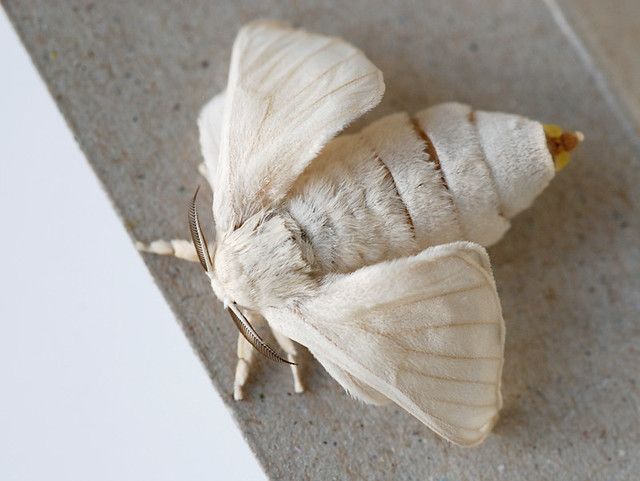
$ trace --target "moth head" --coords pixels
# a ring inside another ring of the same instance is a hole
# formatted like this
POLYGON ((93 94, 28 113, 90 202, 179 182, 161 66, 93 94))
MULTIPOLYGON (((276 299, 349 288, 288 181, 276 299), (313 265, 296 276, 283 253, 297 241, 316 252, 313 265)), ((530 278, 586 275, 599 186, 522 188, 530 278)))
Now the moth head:
POLYGON ((198 259, 206 274, 210 279, 212 288, 219 299, 224 302, 226 308, 227 297, 217 279, 216 280, 214 265, 207 240, 205 236, 199 218, 197 207, 197 197, 199 190, 198 186, 189 206, 188 215, 190 233, 198 259))
POLYGON ((301 280, 300 275, 295 273, 295 254, 293 263, 287 261, 295 252, 291 245, 292 239, 283 237, 284 232, 282 223, 269 223, 269 219, 262 215, 253 217, 232 232, 222 236, 216 243, 213 258, 200 223, 196 207, 197 189, 189 209, 189 225, 192 238, 200 263, 210 280, 212 289, 229 313, 234 323, 240 332, 257 350, 270 359, 291 364, 263 341, 248 321, 244 313, 246 309, 257 311, 273 302, 277 303, 286 298, 283 293, 296 293, 300 286, 294 285, 301 280), (287 272, 287 267, 294 267, 294 272, 287 272), (285 266, 274 269, 274 265, 285 266))

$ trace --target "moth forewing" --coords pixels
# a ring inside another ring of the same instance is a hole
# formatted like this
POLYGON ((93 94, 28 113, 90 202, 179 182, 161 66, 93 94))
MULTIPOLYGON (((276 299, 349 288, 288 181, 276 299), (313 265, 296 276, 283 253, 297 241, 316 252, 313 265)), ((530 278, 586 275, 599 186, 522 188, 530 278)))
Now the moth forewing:
POLYGON ((485 250, 477 244, 458 242, 426 249, 418 255, 365 267, 349 274, 332 276, 315 298, 303 302, 298 309, 269 309, 266 315, 275 328, 349 374, 352 379, 345 387, 353 392, 353 386, 361 385, 377 394, 374 399, 387 398, 397 403, 439 434, 458 444, 473 445, 482 441, 495 422, 502 403, 500 389, 504 344, 504 324, 498 297, 485 250))
POLYGON ((214 215, 219 229, 228 230, 256 212, 248 208, 247 202, 257 206, 278 202, 324 145, 350 122, 378 104, 384 91, 383 75, 358 49, 340 39, 313 34, 278 23, 257 20, 242 28, 234 44, 222 118, 219 158, 215 178, 214 215))

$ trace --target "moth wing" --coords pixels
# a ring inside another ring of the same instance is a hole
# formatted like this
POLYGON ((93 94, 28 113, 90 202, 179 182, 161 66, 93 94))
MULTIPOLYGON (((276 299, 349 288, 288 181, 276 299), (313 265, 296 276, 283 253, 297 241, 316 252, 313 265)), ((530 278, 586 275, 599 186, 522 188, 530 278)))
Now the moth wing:
POLYGON ((212 98, 201 110, 198 120, 199 137, 201 150, 207 173, 207 177, 213 188, 215 183, 215 178, 219 157, 225 99, 225 92, 223 91, 212 98))
POLYGON ((274 327, 285 335, 306 346, 320 357, 357 380, 356 386, 363 385, 375 391, 398 404, 440 435, 457 444, 470 446, 481 442, 493 427, 502 403, 500 388, 504 343, 504 324, 499 300, 486 251, 477 244, 459 242, 430 248, 415 256, 378 264, 327 280, 320 295, 303 303, 295 309, 266 311, 266 317, 274 327))
POLYGON ((337 382, 353 397, 368 404, 377 405, 379 406, 387 404, 391 401, 378 391, 368 386, 353 376, 346 370, 341 368, 321 355, 318 351, 310 351, 316 359, 331 376, 337 382))
POLYGON ((276 202, 285 195, 295 180, 326 143, 350 122, 378 104, 383 94, 384 86, 381 73, 362 52, 343 40, 309 33, 276 22, 258 21, 249 24, 240 30, 233 47, 223 118, 214 200, 214 214, 219 228, 224 230, 243 220, 262 206, 276 202))

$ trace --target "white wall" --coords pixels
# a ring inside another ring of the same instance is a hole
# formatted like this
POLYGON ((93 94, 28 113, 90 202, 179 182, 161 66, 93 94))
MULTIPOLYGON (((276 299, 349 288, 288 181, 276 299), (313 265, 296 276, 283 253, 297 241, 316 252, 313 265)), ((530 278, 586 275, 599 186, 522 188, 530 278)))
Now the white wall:
POLYGON ((0 9, 0 257, 0 480, 244 480, 264 480, 263 474, 147 272, 8 21, 0 9))

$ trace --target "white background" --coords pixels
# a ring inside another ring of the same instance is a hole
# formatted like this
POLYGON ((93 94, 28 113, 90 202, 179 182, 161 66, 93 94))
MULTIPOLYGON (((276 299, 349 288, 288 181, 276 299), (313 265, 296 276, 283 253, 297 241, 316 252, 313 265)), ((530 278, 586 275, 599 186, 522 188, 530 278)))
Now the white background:
POLYGON ((2 10, 0 9, 0 322, 0 481, 26 480, 262 480, 266 479, 151 279, 2 10))

